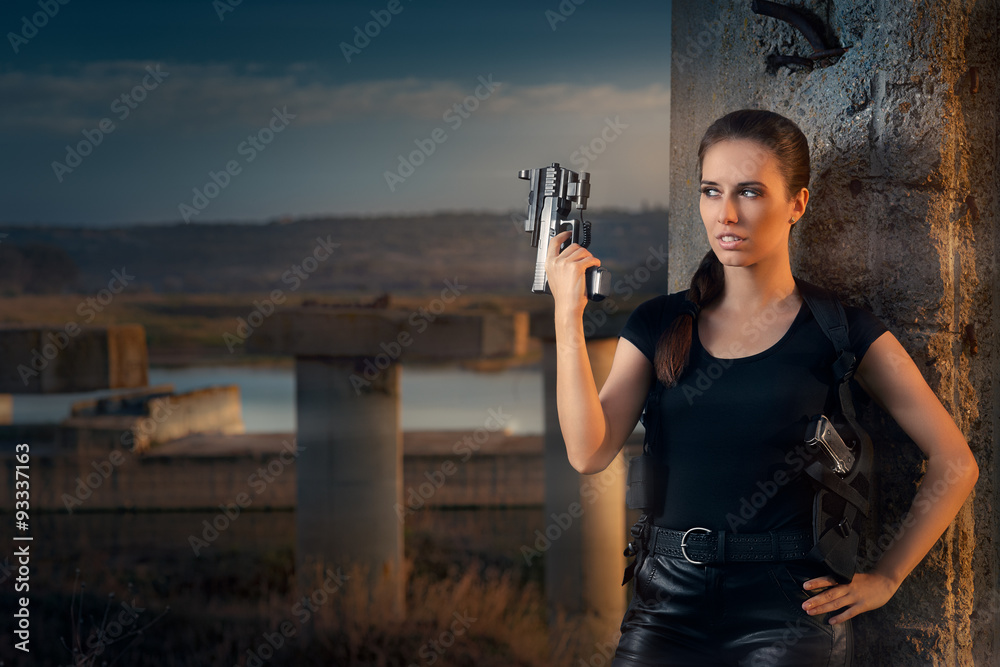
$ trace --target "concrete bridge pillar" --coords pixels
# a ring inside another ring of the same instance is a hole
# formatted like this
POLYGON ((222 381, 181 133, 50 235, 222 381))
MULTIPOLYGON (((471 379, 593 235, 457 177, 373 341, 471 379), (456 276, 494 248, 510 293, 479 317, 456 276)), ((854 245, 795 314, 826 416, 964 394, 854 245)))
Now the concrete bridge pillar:
POLYGON ((77 326, 63 328, 40 325, 0 326, 0 394, 40 394, 77 392, 146 386, 148 382, 148 358, 144 328, 140 325, 77 326))
MULTIPOLYGON (((545 514, 535 547, 545 546, 545 586, 551 628, 562 615, 585 620, 585 637, 571 638, 586 645, 597 639, 604 639, 618 629, 626 607, 626 589, 620 584, 626 560, 623 554, 628 535, 625 505, 626 458, 623 450, 604 471, 593 475, 580 475, 569 463, 558 419, 556 396, 556 349, 552 312, 533 314, 530 333, 543 341, 543 359, 545 406, 545 514)), ((584 314, 584 329, 588 354, 598 390, 603 386, 612 365, 620 331, 630 313, 619 307, 608 309, 593 305, 584 314)))
MULTIPOLYGON (((621 574, 625 566, 624 550, 627 533, 624 509, 626 466, 622 452, 605 471, 591 475, 580 475, 569 463, 559 424, 556 403, 556 350, 554 341, 544 341, 545 426, 545 526, 542 532, 551 544, 546 554, 545 585, 551 619, 560 612, 590 615, 601 627, 617 627, 625 610, 625 590, 621 584, 621 574)), ((587 340, 587 348, 598 389, 602 386, 610 370, 617 344, 617 337, 587 340)))
POLYGON ((437 316, 432 325, 415 330, 411 311, 383 308, 309 306, 277 312, 247 340, 247 351, 290 355, 296 358, 297 461, 296 564, 300 586, 308 584, 328 568, 367 567, 372 587, 387 587, 399 612, 404 608, 403 547, 403 521, 398 509, 404 507, 400 391, 401 366, 404 362, 451 363, 461 360, 500 358, 525 354, 529 321, 526 314, 468 310, 437 316))
POLYGON ((296 542, 297 563, 307 576, 353 562, 369 565, 372 584, 392 586, 396 612, 404 609, 403 587, 398 585, 403 558, 403 522, 394 509, 402 500, 402 433, 400 419, 400 391, 401 365, 393 362, 371 378, 361 391, 355 391, 351 377, 364 377, 364 359, 337 357, 296 357, 296 384, 297 445, 296 542))

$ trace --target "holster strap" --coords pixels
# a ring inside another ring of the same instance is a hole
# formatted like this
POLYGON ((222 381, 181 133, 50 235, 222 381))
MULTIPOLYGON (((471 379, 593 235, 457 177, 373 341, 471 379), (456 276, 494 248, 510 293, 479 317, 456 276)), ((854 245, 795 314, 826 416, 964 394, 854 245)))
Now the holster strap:
POLYGON ((869 510, 869 501, 851 486, 845 482, 834 472, 820 461, 815 461, 806 468, 805 472, 812 480, 857 508, 863 515, 868 516, 869 510))

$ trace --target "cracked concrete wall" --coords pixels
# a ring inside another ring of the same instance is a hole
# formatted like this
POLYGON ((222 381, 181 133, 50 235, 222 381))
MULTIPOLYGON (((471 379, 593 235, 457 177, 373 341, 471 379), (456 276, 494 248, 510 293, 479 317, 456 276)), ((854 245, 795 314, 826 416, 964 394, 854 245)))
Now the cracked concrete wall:
MULTIPOLYGON (((752 13, 749 1, 673 1, 669 291, 684 289, 708 245, 698 209, 696 143, 712 120, 735 108, 771 108, 797 121, 811 143, 812 171, 810 207, 792 235, 792 261, 795 274, 836 290, 844 300, 874 312, 903 344, 970 443, 981 469, 977 488, 953 524, 886 606, 854 619, 857 665, 994 665, 1000 615, 998 576, 995 435, 1000 425, 995 377, 1000 377, 996 312, 1000 284, 995 257, 1000 248, 998 221, 998 0, 880 0, 868 2, 810 0, 788 3, 809 11, 826 26, 826 37, 849 50, 828 67, 768 67, 769 55, 813 52, 803 36, 786 23, 752 13)), ((877 555, 879 537, 890 533, 910 504, 923 467, 923 455, 907 435, 875 406, 862 413, 876 443, 879 498, 862 553, 877 555)))

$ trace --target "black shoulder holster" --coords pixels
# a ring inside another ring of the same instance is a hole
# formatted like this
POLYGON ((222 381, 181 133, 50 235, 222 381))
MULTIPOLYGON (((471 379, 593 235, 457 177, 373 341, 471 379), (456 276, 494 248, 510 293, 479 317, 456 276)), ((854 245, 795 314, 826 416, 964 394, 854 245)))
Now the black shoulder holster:
POLYGON ((856 358, 850 348, 846 315, 842 305, 833 292, 801 280, 796 280, 804 299, 821 328, 833 344, 836 354, 832 369, 842 418, 849 432, 843 435, 855 454, 855 463, 849 472, 842 477, 821 461, 813 461, 803 470, 816 489, 813 506, 813 532, 814 546, 805 558, 826 564, 835 578, 843 584, 851 581, 856 569, 860 532, 864 518, 868 516, 872 484, 873 451, 870 436, 856 421, 853 400, 849 384, 856 367, 856 358))
MULTIPOLYGON (((831 368, 839 403, 841 421, 837 425, 855 455, 855 463, 843 478, 820 460, 813 461, 803 470, 816 489, 813 504, 813 547, 805 558, 826 564, 836 580, 846 583, 852 579, 856 568, 860 531, 864 519, 869 513, 873 451, 869 435, 856 421, 850 383, 857 361, 850 347, 846 314, 837 296, 830 290, 796 279, 802 295, 825 335, 832 341, 836 354, 831 368)), ((660 385, 655 380, 648 395, 642 419, 646 432, 642 456, 630 460, 625 504, 631 509, 641 509, 645 512, 631 530, 632 539, 625 551, 626 557, 637 556, 626 569, 623 585, 634 575, 645 557, 645 539, 654 502, 662 491, 654 486, 654 482, 664 483, 664 476, 651 449, 650 437, 656 426, 660 385)))

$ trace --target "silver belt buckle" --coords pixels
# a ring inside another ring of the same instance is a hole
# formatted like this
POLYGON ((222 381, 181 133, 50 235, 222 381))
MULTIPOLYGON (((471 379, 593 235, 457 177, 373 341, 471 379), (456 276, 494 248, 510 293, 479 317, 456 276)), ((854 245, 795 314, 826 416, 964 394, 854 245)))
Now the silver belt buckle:
POLYGON ((703 531, 707 534, 713 532, 709 529, 701 527, 693 527, 684 532, 681 541, 680 546, 683 557, 689 562, 693 564, 699 565, 707 563, 711 561, 697 561, 692 559, 687 555, 686 550, 687 543, 686 542, 687 536, 694 531, 703 531))

